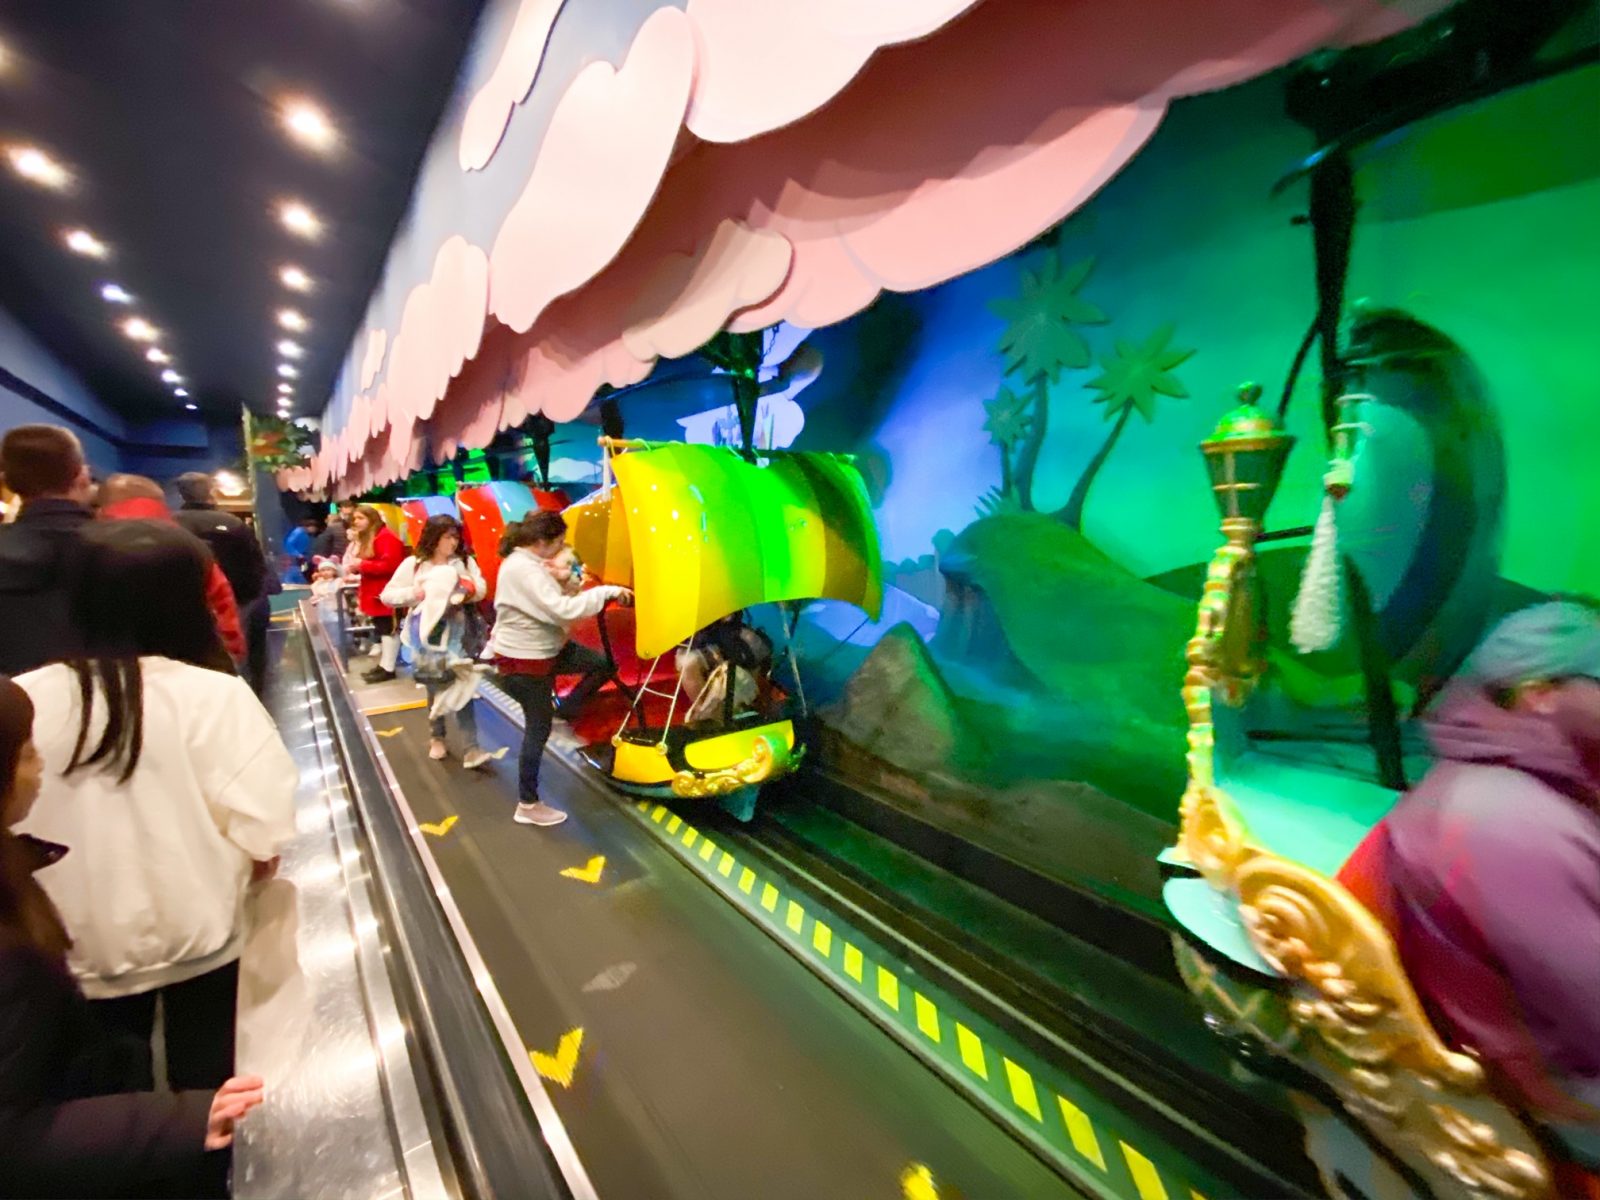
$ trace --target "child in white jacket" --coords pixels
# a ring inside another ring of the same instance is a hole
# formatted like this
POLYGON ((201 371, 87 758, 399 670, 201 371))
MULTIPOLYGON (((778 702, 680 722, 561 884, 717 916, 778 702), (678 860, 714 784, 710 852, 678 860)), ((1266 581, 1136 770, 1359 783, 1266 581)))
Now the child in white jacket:
POLYGON ((602 655, 569 639, 570 628, 577 620, 598 614, 610 600, 631 604, 631 594, 626 588, 606 584, 583 591, 569 591, 548 565, 565 551, 566 524, 559 513, 537 512, 508 527, 500 543, 502 562, 497 582, 496 621, 490 645, 502 689, 521 705, 524 715, 524 737, 519 759, 519 804, 513 818, 519 823, 546 826, 563 822, 567 815, 540 800, 538 789, 540 766, 554 717, 570 718, 605 681, 612 665, 602 655), (554 700, 555 678, 563 673, 583 676, 556 711, 554 700))
POLYGON ((245 935, 244 902, 247 884, 273 870, 280 847, 294 834, 295 767, 270 717, 243 680, 196 664, 213 660, 216 631, 205 602, 206 560, 192 537, 173 525, 138 520, 93 525, 83 535, 85 554, 73 615, 85 641, 86 660, 53 664, 17 677, 36 707, 35 742, 45 765, 40 796, 25 824, 26 832, 70 846, 73 853, 37 874, 73 938, 68 962, 105 1025, 150 1043, 157 994, 163 995, 169 1084, 175 1089, 215 1088, 232 1074, 237 961, 245 935))

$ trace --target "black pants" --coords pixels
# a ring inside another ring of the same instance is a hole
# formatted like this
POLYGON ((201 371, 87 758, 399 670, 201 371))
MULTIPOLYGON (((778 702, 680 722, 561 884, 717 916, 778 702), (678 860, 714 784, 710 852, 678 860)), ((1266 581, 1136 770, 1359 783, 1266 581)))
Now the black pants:
POLYGON ((371 616, 371 619, 374 635, 381 638, 394 635, 396 631, 396 617, 392 615, 371 616))
POLYGON ((537 804, 540 767, 555 714, 554 689, 557 675, 582 675, 580 682, 561 702, 561 715, 565 718, 575 715, 609 676, 611 665, 605 656, 585 646, 569 642, 557 657, 552 673, 546 676, 502 675, 499 681, 500 687, 520 705, 524 715, 524 735, 519 757, 519 801, 525 804, 537 804))
MULTIPOLYGON (((237 961, 189 980, 135 995, 90 1002, 94 1012, 106 1029, 129 1036, 148 1046, 153 1032, 157 994, 162 997, 167 1081, 172 1090, 216 1089, 234 1073, 236 1003, 239 972, 237 961)), ((147 1058, 141 1091, 154 1087, 153 1068, 147 1058)))
POLYGON ((245 678, 258 697, 264 697, 268 678, 268 637, 271 619, 270 602, 268 596, 262 596, 239 607, 239 615, 246 643, 245 678))

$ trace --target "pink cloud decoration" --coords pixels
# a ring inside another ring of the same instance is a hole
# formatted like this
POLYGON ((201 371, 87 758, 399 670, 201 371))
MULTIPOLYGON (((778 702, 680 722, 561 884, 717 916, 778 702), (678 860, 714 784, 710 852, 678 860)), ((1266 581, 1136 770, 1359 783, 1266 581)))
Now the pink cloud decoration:
POLYGON ((369 389, 382 367, 387 347, 388 338, 387 331, 381 328, 368 330, 366 343, 361 362, 359 385, 362 390, 369 389))
POLYGON ((779 128, 816 110, 838 93, 881 47, 925 36, 974 5, 975 0, 745 0, 688 0, 687 13, 694 26, 698 55, 694 93, 685 126, 704 141, 736 142, 779 128))
POLYGON ((477 354, 483 333, 488 293, 488 260, 482 249, 456 234, 445 241, 436 254, 430 279, 414 288, 406 300, 389 358, 387 403, 390 421, 396 412, 407 412, 415 421, 427 418, 455 375, 477 354))
POLYGON ((527 184, 505 218, 491 251, 490 312, 515 331, 526 331, 553 300, 587 282, 615 256, 644 214, 667 166, 686 110, 694 73, 694 41, 688 18, 678 9, 660 8, 644 22, 619 70, 604 62, 589 63, 576 77, 557 105, 527 184))
MULTIPOLYGON (((686 16, 668 8, 650 16, 620 69, 591 63, 563 98, 524 192, 507 216, 487 260, 487 302, 437 301, 445 293, 472 296, 478 277, 436 261, 434 278, 408 300, 380 389, 371 393, 367 424, 384 440, 388 464, 406 460, 432 414, 435 449, 481 443, 539 411, 560 422, 580 415, 600 385, 626 386, 647 376, 657 355, 684 353, 722 327, 753 331, 781 321, 812 329, 850 317, 886 290, 909 291, 933 285, 1002 257, 1075 210, 1119 170, 1154 132, 1172 98, 1249 78, 1322 45, 1363 40, 1441 7, 1444 0, 1407 0, 1404 9, 1368 0, 1147 0, 1134 24, 1120 0, 986 0, 980 5, 886 0, 861 17, 873 38, 902 42, 871 54, 833 101, 752 140, 719 144, 679 138, 689 88, 696 78, 686 16), (919 41, 913 20, 944 22, 919 41), (482 328, 485 302, 498 320, 482 328)), ((808 7, 750 0, 750 7, 793 23, 797 6, 826 34, 853 7, 844 0, 818 0, 808 7)), ((713 0, 691 0, 690 12, 737 24, 743 17, 713 0)), ((337 442, 346 462, 366 451, 337 442)))
POLYGON ((724 220, 695 254, 669 256, 624 319, 631 322, 620 335, 624 348, 639 361, 679 357, 695 350, 723 327, 729 313, 757 304, 771 297, 787 278, 793 259, 793 248, 780 233, 756 233, 738 221, 724 220))
POLYGON ((552 27, 565 0, 522 0, 505 44, 489 78, 473 97, 464 116, 458 149, 458 160, 463 171, 481 170, 492 158, 502 139, 513 109, 525 100, 537 76, 552 27))

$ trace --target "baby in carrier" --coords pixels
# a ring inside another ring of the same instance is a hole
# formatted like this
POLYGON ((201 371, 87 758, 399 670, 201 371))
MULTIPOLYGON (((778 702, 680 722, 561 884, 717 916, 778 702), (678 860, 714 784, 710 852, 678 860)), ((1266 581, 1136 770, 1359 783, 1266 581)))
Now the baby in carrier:
POLYGON ((685 719, 689 722, 721 720, 727 710, 728 689, 732 680, 733 695, 732 714, 737 715, 755 710, 761 701, 772 665, 773 649, 771 641, 762 631, 746 624, 743 612, 733 614, 701 630, 677 656, 677 665, 684 693, 691 703, 685 719))

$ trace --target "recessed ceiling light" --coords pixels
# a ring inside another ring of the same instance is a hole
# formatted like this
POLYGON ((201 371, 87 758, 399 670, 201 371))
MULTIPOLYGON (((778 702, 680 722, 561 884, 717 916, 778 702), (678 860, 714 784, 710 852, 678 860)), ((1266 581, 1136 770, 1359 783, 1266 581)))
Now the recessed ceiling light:
POLYGON ((287 382, 280 382, 278 385, 278 391, 285 395, 291 394, 294 390, 293 385, 287 382))
POLYGON ((171 384, 178 384, 183 382, 183 377, 177 372, 169 368, 161 373, 161 381, 171 384))
POLYGON ((287 265, 282 268, 279 273, 279 278, 284 285, 292 290, 300 292, 310 292, 312 284, 310 278, 299 266, 287 265))
POLYGON ((152 342, 158 337, 159 331, 145 319, 141 317, 130 317, 123 321, 120 326, 123 333, 132 340, 146 342, 152 342))
POLYGON ((188 397, 189 393, 186 388, 180 386, 174 389, 174 395, 180 398, 188 397))
POLYGON ((100 294, 108 302, 120 304, 127 304, 132 302, 133 296, 119 285, 114 283, 108 283, 102 286, 100 294))
MULTIPOLYGON (((186 403, 184 406, 187 411, 198 411, 198 406, 193 403, 186 403)), ((185 395, 188 393, 180 393, 185 395)))
POLYGON ((309 207, 298 201, 285 201, 279 207, 279 218, 286 229, 299 236, 309 239, 317 237, 322 232, 322 223, 309 207))
POLYGON ((292 332, 303 332, 308 328, 309 323, 302 313, 292 308, 280 309, 277 315, 278 324, 283 328, 292 332))
POLYGON ((304 349, 297 343, 289 339, 283 339, 276 343, 275 350, 286 358, 295 359, 303 358, 304 349))
POLYGON ((156 347, 153 347, 146 351, 146 358, 149 362, 160 365, 169 363, 171 360, 169 355, 164 351, 156 347))
POLYGON ((13 169, 19 176, 53 190, 61 190, 70 184, 72 176, 63 166, 37 147, 29 146, 13 146, 8 148, 7 155, 13 169))
POLYGON ((104 259, 109 253, 108 247, 84 229, 73 229, 65 232, 63 236, 66 246, 75 253, 98 259, 104 259))
POLYGON ((281 107, 281 119, 285 129, 295 140, 315 150, 326 151, 337 141, 337 133, 323 110, 308 99, 297 97, 285 100, 281 107))
POLYGON ((295 367, 287 363, 280 363, 277 367, 277 373, 282 377, 286 379, 293 379, 298 378, 299 372, 295 367))

